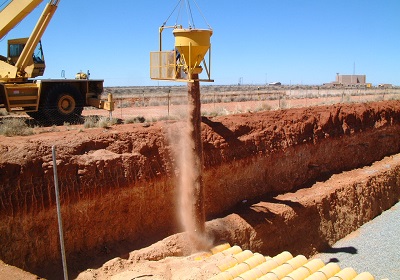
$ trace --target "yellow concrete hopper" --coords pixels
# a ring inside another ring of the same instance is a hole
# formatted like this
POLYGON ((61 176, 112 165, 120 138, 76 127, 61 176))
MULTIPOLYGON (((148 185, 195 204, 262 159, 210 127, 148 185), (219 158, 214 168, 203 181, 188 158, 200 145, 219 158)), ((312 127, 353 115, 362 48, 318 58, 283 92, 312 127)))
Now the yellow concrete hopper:
POLYGON ((200 65, 204 58, 207 52, 210 48, 210 38, 213 32, 209 29, 184 29, 179 28, 172 30, 175 37, 175 48, 180 54, 184 62, 184 67, 189 77, 193 74, 198 74, 202 72, 202 68, 200 65))

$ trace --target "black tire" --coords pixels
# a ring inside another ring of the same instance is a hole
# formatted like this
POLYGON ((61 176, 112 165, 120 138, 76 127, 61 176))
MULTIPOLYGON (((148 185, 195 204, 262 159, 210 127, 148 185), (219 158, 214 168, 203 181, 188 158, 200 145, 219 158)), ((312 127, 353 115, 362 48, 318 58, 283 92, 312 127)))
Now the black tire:
POLYGON ((43 114, 42 115, 40 111, 36 111, 38 112, 26 112, 27 115, 35 119, 40 118, 43 114))
POLYGON ((41 111, 39 107, 39 111, 35 112, 27 112, 27 115, 34 119, 36 121, 41 125, 45 125, 46 123, 46 118, 47 118, 42 110, 41 111))
POLYGON ((83 110, 84 104, 84 98, 78 89, 72 85, 68 84, 60 84, 55 86, 44 96, 43 105, 40 111, 44 114, 47 120, 52 124, 60 125, 66 122, 73 124, 81 121, 81 114, 83 110))

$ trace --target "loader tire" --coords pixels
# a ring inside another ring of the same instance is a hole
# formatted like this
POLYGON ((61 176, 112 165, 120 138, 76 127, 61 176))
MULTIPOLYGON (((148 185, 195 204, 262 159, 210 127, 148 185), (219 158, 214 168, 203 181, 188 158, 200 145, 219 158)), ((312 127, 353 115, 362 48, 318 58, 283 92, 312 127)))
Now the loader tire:
POLYGON ((43 111, 48 121, 56 125, 61 125, 66 122, 71 124, 80 122, 82 118, 81 115, 83 110, 84 104, 84 98, 77 88, 72 85, 68 84, 60 84, 55 86, 46 94, 43 106, 43 111))
POLYGON ((43 111, 39 109, 37 112, 27 112, 27 115, 34 119, 34 120, 38 122, 38 124, 46 124, 46 118, 47 118, 43 111))

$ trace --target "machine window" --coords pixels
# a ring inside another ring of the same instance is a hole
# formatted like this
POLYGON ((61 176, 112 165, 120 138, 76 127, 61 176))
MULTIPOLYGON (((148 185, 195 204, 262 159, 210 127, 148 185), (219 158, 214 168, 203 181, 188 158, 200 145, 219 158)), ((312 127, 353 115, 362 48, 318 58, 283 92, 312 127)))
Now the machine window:
POLYGON ((42 47, 41 42, 39 42, 33 54, 33 59, 35 63, 44 63, 44 59, 42 47))
POLYGON ((9 47, 9 56, 12 57, 19 57, 25 45, 23 44, 10 44, 9 47))

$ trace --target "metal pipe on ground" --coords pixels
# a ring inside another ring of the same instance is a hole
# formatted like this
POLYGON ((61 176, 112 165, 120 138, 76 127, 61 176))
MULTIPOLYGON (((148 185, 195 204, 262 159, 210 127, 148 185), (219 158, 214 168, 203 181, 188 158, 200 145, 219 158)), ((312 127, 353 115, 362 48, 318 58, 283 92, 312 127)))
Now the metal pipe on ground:
POLYGON ((60 244, 61 248, 62 260, 63 266, 64 280, 68 280, 68 276, 66 259, 64 243, 63 229, 61 211, 60 201, 59 194, 58 175, 57 171, 56 152, 56 147, 54 144, 52 147, 53 170, 54 175, 55 193, 56 199, 57 213, 59 232, 60 244))

